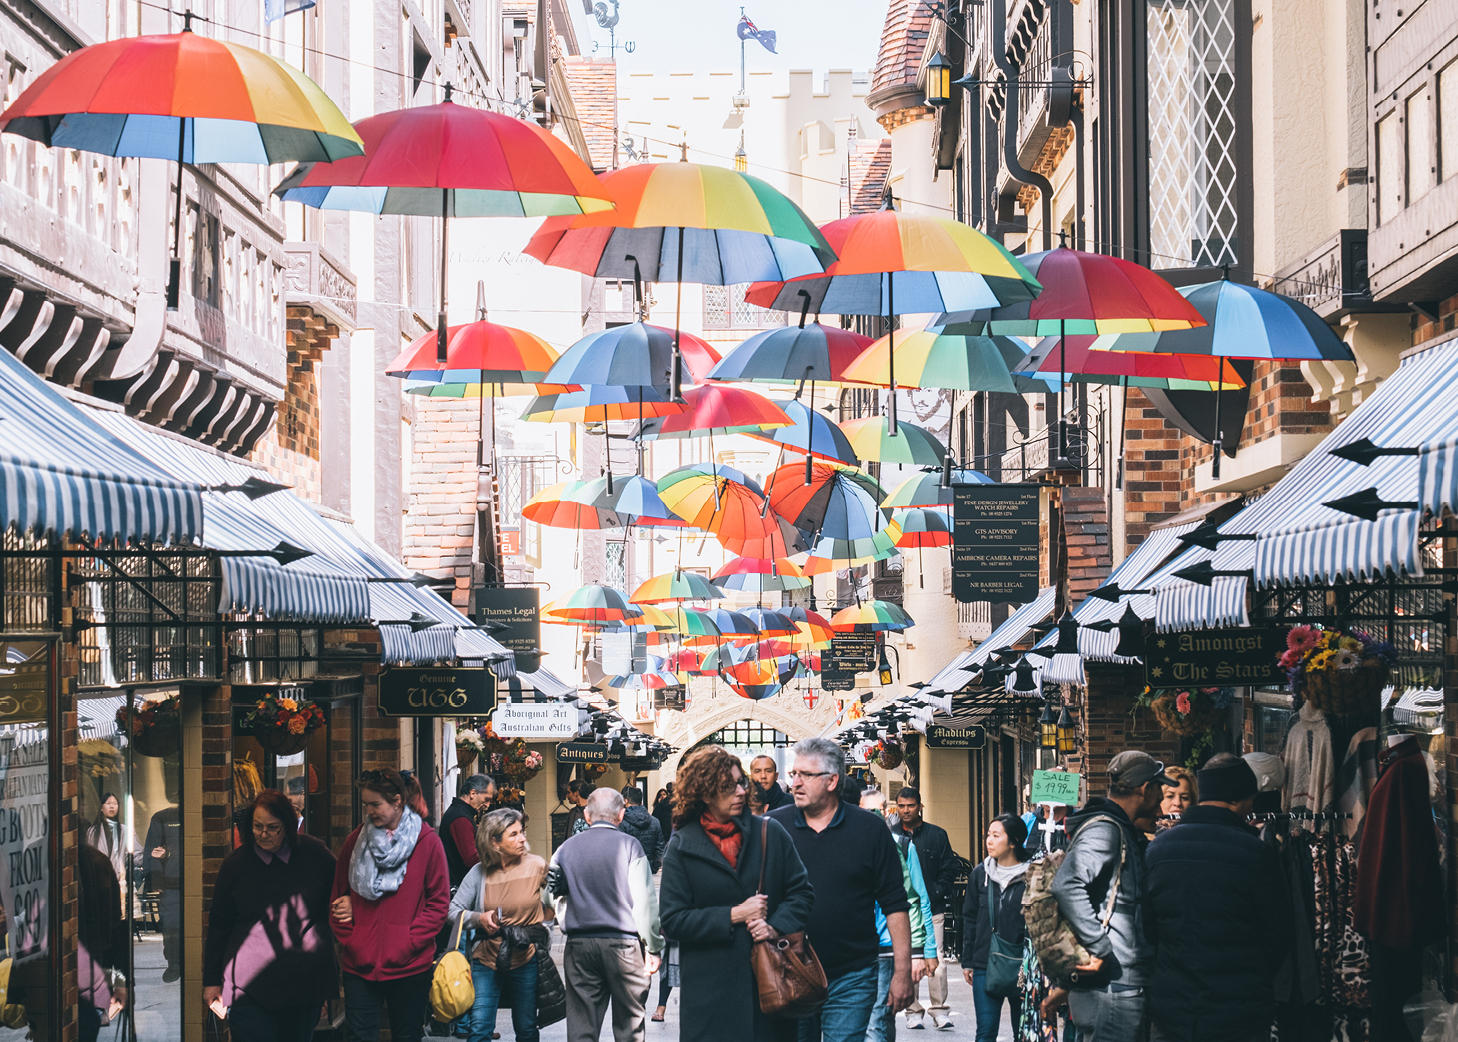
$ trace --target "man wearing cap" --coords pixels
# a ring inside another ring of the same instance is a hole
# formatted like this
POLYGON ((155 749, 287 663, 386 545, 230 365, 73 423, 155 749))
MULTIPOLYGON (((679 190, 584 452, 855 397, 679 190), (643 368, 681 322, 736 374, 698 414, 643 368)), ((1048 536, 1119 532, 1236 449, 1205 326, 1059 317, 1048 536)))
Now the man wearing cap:
POLYGON ((1179 826, 1160 834, 1148 848, 1147 932, 1157 948, 1148 1000, 1153 1042, 1254 1042, 1268 1039, 1276 1007, 1273 983, 1290 943, 1292 908, 1277 851, 1262 842, 1246 822, 1258 792, 1258 779, 1250 764, 1230 753, 1216 754, 1198 774, 1200 804, 1184 812, 1179 826))
POLYGON ((1067 819, 1068 850, 1051 887, 1062 915, 1091 958, 1075 968, 1070 977, 1069 1013, 1082 1042, 1128 1042, 1140 1036, 1145 1017, 1145 991, 1152 971, 1153 949, 1145 934, 1145 830, 1152 830, 1163 796, 1163 786, 1173 784, 1164 773, 1164 765, 1143 751, 1127 750, 1112 758, 1107 769, 1110 783, 1107 797, 1092 797, 1080 811, 1067 819))

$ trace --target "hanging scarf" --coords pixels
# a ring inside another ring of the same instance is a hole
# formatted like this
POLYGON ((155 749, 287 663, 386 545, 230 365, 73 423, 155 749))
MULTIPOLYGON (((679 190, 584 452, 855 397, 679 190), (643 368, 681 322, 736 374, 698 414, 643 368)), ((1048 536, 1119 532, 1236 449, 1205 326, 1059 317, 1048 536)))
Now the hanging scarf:
POLYGON ((361 825, 350 860, 349 877, 352 890, 364 899, 375 901, 398 890, 405 876, 408 861, 419 839, 422 823, 421 817, 407 806, 396 829, 392 833, 375 827, 367 821, 361 825))
POLYGON ((703 813, 699 820, 708 837, 732 868, 737 868, 737 860, 742 846, 743 836, 739 823, 732 819, 721 824, 715 821, 708 813, 703 813))

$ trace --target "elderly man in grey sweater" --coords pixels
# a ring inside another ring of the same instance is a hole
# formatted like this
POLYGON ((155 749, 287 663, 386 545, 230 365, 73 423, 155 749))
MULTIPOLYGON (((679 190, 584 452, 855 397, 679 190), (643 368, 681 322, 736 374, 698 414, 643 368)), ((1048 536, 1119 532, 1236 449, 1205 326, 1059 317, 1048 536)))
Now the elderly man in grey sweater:
POLYGON ((650 864, 639 840, 619 830, 626 809, 621 794, 606 788, 593 791, 584 808, 589 827, 566 841, 555 851, 549 866, 548 887, 565 934, 564 972, 567 988, 567 1042, 597 1042, 610 1001, 615 1042, 643 1042, 646 1028, 645 1012, 650 976, 657 971, 664 946, 650 864))
POLYGON ((1127 750, 1112 758, 1108 767, 1110 785, 1107 797, 1092 797, 1078 813, 1068 818, 1069 847, 1051 888, 1061 913, 1091 958, 1073 971, 1068 1001, 1070 1018, 1079 1032, 1080 1042, 1128 1042, 1139 1037, 1145 1018, 1146 987, 1151 975, 1155 949, 1144 934, 1145 828, 1152 829, 1165 786, 1174 784, 1165 776, 1163 764, 1141 751, 1127 750))

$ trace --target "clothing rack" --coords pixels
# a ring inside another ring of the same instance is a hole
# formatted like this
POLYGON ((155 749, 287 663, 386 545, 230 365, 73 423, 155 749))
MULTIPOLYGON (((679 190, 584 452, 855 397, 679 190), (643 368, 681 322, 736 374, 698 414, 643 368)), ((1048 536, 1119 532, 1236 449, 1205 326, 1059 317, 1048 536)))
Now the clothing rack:
POLYGON ((1290 812, 1276 812, 1251 815, 1248 820, 1254 823, 1283 819, 1298 820, 1313 820, 1317 822, 1348 820, 1352 818, 1352 814, 1348 812, 1323 812, 1294 811, 1290 812))

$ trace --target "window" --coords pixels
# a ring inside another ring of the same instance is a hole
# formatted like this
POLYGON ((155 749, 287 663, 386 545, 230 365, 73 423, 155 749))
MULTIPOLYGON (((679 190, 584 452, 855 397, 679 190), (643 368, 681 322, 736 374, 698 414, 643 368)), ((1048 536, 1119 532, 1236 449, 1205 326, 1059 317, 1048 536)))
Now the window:
POLYGON ((1458 61, 1440 71, 1437 80, 1437 119, 1440 181, 1445 181, 1458 173, 1458 61))
POLYGON ((786 325, 786 312, 768 310, 745 302, 746 285, 720 286, 704 285, 703 290, 703 328, 708 329, 752 329, 769 328, 786 325))
POLYGON ((1400 137, 1401 125, 1397 115, 1393 113, 1379 120, 1376 133, 1377 149, 1377 214, 1379 226, 1391 221, 1402 208, 1403 161, 1400 137))
POLYGON ((1435 132, 1432 101, 1427 86, 1408 97, 1405 104, 1407 137, 1407 200, 1409 204, 1422 197, 1435 186, 1436 180, 1434 137, 1435 132))
POLYGON ((1237 202, 1234 0, 1146 0, 1149 149, 1149 206, 1151 264, 1157 268, 1236 263, 1238 229, 1237 202))

